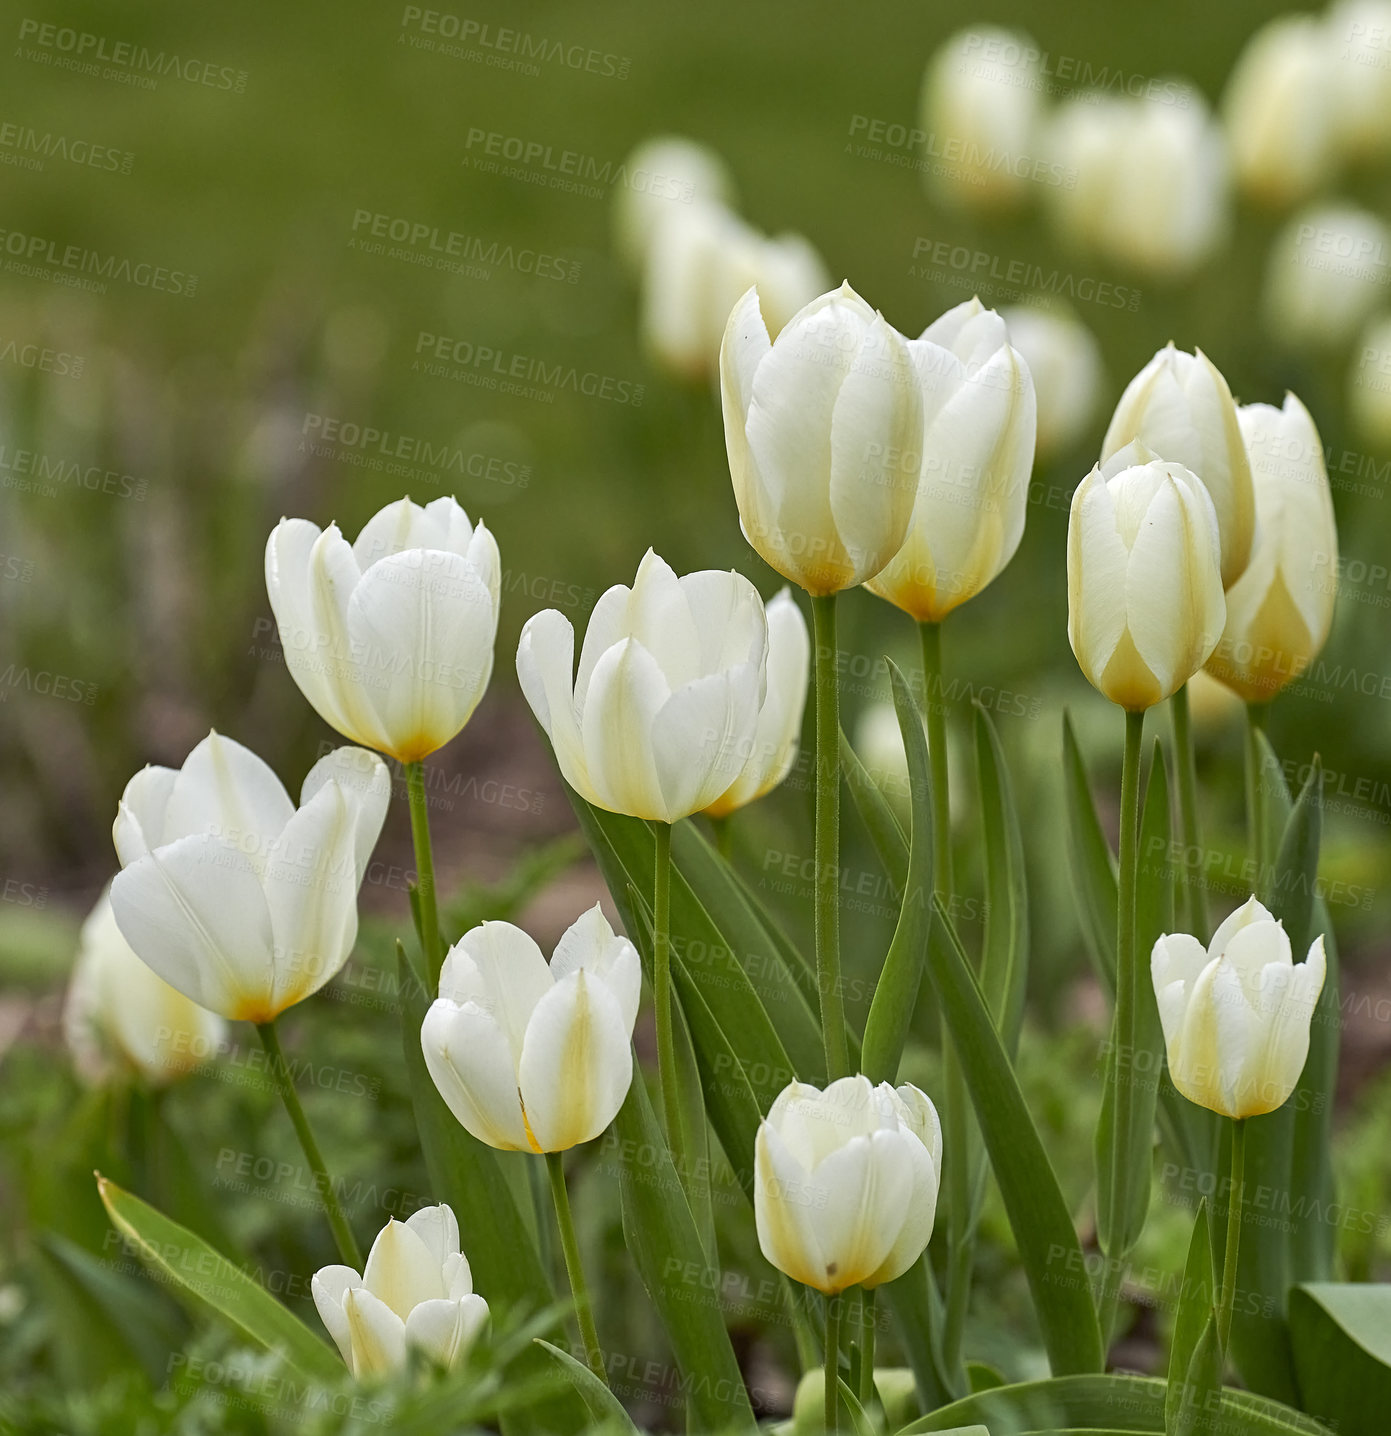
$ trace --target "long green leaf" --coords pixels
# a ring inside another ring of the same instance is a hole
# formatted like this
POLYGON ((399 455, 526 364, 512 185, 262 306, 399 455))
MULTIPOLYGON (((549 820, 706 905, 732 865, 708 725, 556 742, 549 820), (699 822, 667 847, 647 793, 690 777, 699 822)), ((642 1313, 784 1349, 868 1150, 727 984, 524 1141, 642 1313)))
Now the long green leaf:
POLYGON ((1114 860, 1095 809, 1070 717, 1063 713, 1064 788, 1069 863, 1084 941, 1097 970, 1109 987, 1114 984, 1118 894, 1114 860))
POLYGON ((1184 1269, 1170 1352, 1165 1405, 1166 1428, 1172 1429, 1178 1420, 1195 1353, 1212 1319, 1215 1305, 1215 1286, 1207 1200, 1203 1197, 1196 1217, 1184 1269))
POLYGON ((1187 1368, 1171 1423, 1166 1428, 1170 1436, 1199 1436, 1210 1429, 1213 1395, 1221 1388, 1222 1354, 1218 1341, 1215 1312, 1209 1312, 1204 1321, 1187 1368))
POLYGON ((639 1431, 622 1404, 606 1384, 584 1364, 562 1349, 539 1337, 534 1341, 559 1367, 573 1384, 594 1422, 611 1430, 639 1436, 639 1431))
POLYGON ((1307 1407, 1346 1436, 1380 1436, 1387 1428, 1388 1413, 1391 1409, 1391 1284, 1314 1283, 1296 1287, 1290 1297, 1290 1321, 1299 1385, 1307 1407))
POLYGON ((975 717, 975 747, 984 847, 986 901, 980 983, 1008 1051, 1015 1054, 1023 1016, 1028 974, 1028 901, 1023 845, 1005 754, 995 725, 984 707, 977 703, 975 717))
POLYGON ((175 1293, 193 1305, 215 1311, 257 1345, 278 1352, 307 1377, 330 1382, 340 1381, 344 1370, 340 1358, 328 1345, 258 1283, 188 1229, 168 1219, 145 1202, 98 1174, 97 1191, 116 1229, 131 1243, 158 1279, 168 1282, 175 1293))

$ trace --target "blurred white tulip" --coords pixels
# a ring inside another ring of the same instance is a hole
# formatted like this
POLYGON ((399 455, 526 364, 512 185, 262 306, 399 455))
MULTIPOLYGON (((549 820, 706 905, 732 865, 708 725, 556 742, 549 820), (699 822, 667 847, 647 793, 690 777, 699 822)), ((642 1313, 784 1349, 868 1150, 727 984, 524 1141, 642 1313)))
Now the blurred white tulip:
POLYGON ((1336 68, 1332 89, 1338 140, 1347 159, 1383 157, 1391 148, 1391 0, 1342 0, 1328 11, 1325 22, 1336 68))
POLYGON ((481 521, 475 528, 453 497, 441 497, 422 508, 405 497, 376 513, 350 547, 334 524, 324 531, 305 519, 282 519, 266 542, 266 586, 280 634, 286 665, 305 697, 328 724, 353 741, 408 763, 422 759, 449 742, 466 724, 490 682, 499 606, 501 570, 496 541, 481 521))
POLYGON ((215 1054, 226 1038, 223 1019, 196 1004, 161 978, 135 954, 119 930, 106 889, 82 924, 78 956, 71 975, 63 1011, 63 1034, 79 1075, 91 1085, 101 1085, 134 1072, 153 1085, 162 1085, 191 1071, 215 1054))
POLYGON ((637 951, 625 937, 615 935, 596 903, 562 935, 549 966, 533 938, 510 923, 490 920, 466 933, 446 956, 437 997, 426 1015, 420 1036, 426 1064, 437 1089, 455 1117, 475 1138, 503 1151, 559 1152, 597 1137, 615 1119, 632 1081, 631 1039, 640 999, 641 971, 637 951))
POLYGON ((923 418, 921 384, 908 342, 846 284, 808 303, 773 340, 763 317, 758 293, 750 289, 731 312, 720 355, 723 416, 731 477, 745 537, 771 567, 816 597, 856 586, 880 571, 903 544, 916 496, 923 418))
POLYGON ((180 770, 148 765, 126 785, 114 827, 114 841, 124 870, 112 881, 111 905, 121 932, 139 957, 186 997, 223 1017, 265 1023, 327 983, 345 963, 356 939, 358 892, 390 801, 390 777, 379 757, 360 748, 341 747, 319 760, 305 779, 298 811, 273 771, 250 750, 213 732, 194 748, 180 770))
POLYGON ((418 1210, 402 1222, 390 1219, 374 1242, 363 1273, 344 1265, 330 1265, 315 1272, 310 1289, 319 1314, 353 1375, 359 1379, 387 1376, 406 1367, 411 1349, 419 1351, 435 1364, 451 1370, 461 1364, 489 1316, 487 1302, 473 1292, 470 1266, 461 1251, 457 1221, 451 1207, 443 1204, 418 1210))
POLYGON ((653 233, 666 218, 688 207, 709 203, 725 207, 734 203, 734 182, 722 158, 709 147, 681 136, 659 135, 641 142, 624 161, 625 182, 616 189, 613 214, 616 246, 623 261, 634 273, 642 273, 653 233))
POLYGON ((1350 375, 1349 408, 1360 430, 1383 449, 1391 449, 1391 312, 1377 316, 1365 329, 1358 345, 1357 358, 1350 375))
POLYGON ((1288 222, 1272 244, 1267 263, 1264 299, 1265 318, 1270 331, 1286 345, 1335 348, 1348 343, 1375 308, 1386 304, 1391 287, 1391 230, 1377 215, 1342 204, 1305 209, 1288 222))
POLYGON ((1084 437, 1096 414, 1101 395, 1103 366, 1100 347, 1093 333, 1068 309, 1046 309, 1029 305, 1016 305, 1001 310, 1013 348, 1022 356, 1033 382, 1036 398, 1036 459, 1042 462, 1068 451, 1084 437))

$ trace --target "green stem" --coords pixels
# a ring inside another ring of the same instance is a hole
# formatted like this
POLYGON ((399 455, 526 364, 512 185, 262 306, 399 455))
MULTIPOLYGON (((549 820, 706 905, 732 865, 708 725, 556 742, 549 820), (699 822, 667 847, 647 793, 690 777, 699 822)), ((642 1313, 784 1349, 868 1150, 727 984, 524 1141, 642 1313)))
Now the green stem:
POLYGON ((841 1311, 843 1298, 839 1296, 826 1296, 824 1383, 824 1424, 827 1433, 836 1433, 839 1429, 839 1366, 841 1311))
POLYGON ((862 1408, 868 1413, 875 1391, 873 1376, 875 1353, 875 1291, 870 1290, 861 1292, 861 1360, 859 1388, 857 1396, 862 1408))
POLYGON ((1264 734, 1268 707, 1264 704, 1247 704, 1245 759, 1246 803, 1249 854, 1256 869, 1251 891, 1264 902, 1269 895, 1267 888, 1271 858, 1268 839, 1268 802, 1259 737, 1264 734))
POLYGON ((362 1255, 327 1171, 323 1158, 300 1101, 273 1020, 255 1026, 268 1058, 273 1080, 294 1127, 324 1205, 325 1212, 343 1262, 361 1272, 363 1268, 362 1255))
POLYGON ((405 764, 412 835, 416 867, 422 942, 430 993, 437 989, 443 958, 439 927, 437 894, 430 834, 423 759, 405 764))
POLYGON ((1244 1196, 1245 1120, 1238 1119, 1233 1122, 1231 1150, 1231 1190, 1229 1198, 1228 1220, 1222 1289, 1218 1314, 1218 1336, 1219 1348, 1224 1357, 1228 1349, 1236 1288, 1238 1254, 1244 1196))
POLYGON ((654 919, 654 997, 659 1076, 668 1143, 676 1169, 683 1183, 688 1177, 677 1065, 674 1043, 670 963, 670 870, 671 824, 659 821, 653 824, 655 838, 654 919))
POLYGON ((562 1152, 547 1152, 546 1160, 552 1195, 567 1273, 576 1308, 577 1322, 588 1366, 608 1386, 608 1379, 587 1286, 583 1272, 565 1178, 562 1152))
POLYGON ((815 832, 816 892, 815 915, 815 941, 822 1028, 828 1082, 849 1074, 839 937, 839 707, 835 594, 813 597, 816 773, 815 832))
POLYGON ((951 896, 953 885, 953 874, 947 738, 942 678, 941 624, 933 622, 924 622, 919 624, 924 680, 924 699, 931 779, 933 786, 933 859, 935 888, 945 899, 951 896))
POLYGON ((1178 801, 1180 828, 1185 854, 1181 880, 1185 899, 1185 929, 1205 945, 1209 936, 1206 898, 1202 885, 1199 870, 1190 866, 1189 859, 1200 852, 1201 839, 1197 807, 1196 759, 1191 726, 1188 688, 1186 684, 1173 695, 1171 702, 1178 781, 1178 801))

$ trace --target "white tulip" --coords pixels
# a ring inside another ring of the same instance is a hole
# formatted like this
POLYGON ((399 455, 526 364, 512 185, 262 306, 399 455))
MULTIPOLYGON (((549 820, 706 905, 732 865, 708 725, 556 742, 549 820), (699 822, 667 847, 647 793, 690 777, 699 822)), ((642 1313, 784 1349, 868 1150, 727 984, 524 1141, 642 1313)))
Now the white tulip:
POLYGON ((1078 487, 1073 496, 1068 534, 1069 641, 1086 678, 1108 699, 1130 711, 1142 711, 1168 698, 1204 665, 1222 633, 1225 609, 1220 573, 1217 521, 1211 498, 1201 482, 1179 464, 1158 460, 1129 467, 1109 479, 1098 466, 1078 487))
POLYGON ((633 586, 616 585, 603 593, 592 611, 575 673, 573 627, 558 609, 537 613, 524 625, 517 653, 517 671, 523 693, 552 744, 563 778, 587 801, 609 811, 670 823, 704 809, 726 792, 757 745, 759 714, 764 701, 768 626, 762 602, 750 581, 733 572, 701 571, 680 577, 650 549, 639 567, 633 586))
POLYGON ((786 778, 797 756, 808 685, 810 658, 810 641, 805 619, 788 589, 784 588, 766 605, 768 636, 765 696, 758 717, 753 742, 740 773, 727 790, 704 810, 711 817, 723 817, 767 794, 786 778))
POLYGON ((1001 310, 1012 346, 1022 357, 1034 383, 1037 411, 1036 458, 1043 462, 1073 447, 1086 433, 1095 416, 1101 395, 1103 366, 1100 347, 1093 333, 1069 310, 1044 309, 1030 305, 1016 305, 1001 310))
POLYGON ((616 190, 614 204, 615 242, 620 255, 629 268, 640 274, 646 263, 653 232, 669 217, 688 207, 708 203, 724 206, 733 205, 734 184, 724 161, 711 148, 682 137, 663 135, 647 139, 634 149, 623 164, 624 183, 616 190))
POLYGON ((1036 406, 1032 377, 1020 354, 1010 344, 1004 321, 974 298, 944 313, 910 346, 923 386, 924 428, 920 446, 921 466, 913 515, 903 547, 866 587, 920 621, 936 622, 985 588, 1006 566, 1018 547, 1024 528, 1034 450, 1036 406))
POLYGON ((1236 406, 1225 378, 1200 349, 1191 355, 1168 344, 1131 380, 1117 405, 1102 444, 1103 466, 1134 440, 1142 442, 1156 457, 1182 465, 1203 482, 1216 510, 1221 538, 1223 584, 1228 587, 1238 578, 1248 562, 1253 538, 1255 506, 1249 460, 1238 421, 1236 406))
POLYGON ((1350 377, 1349 408, 1361 431, 1383 448, 1391 449, 1391 314, 1382 314, 1372 321, 1364 332, 1358 346, 1358 359, 1350 377))
POLYGON ((1284 15, 1270 21, 1253 34, 1238 59, 1227 84, 1223 102, 1224 122, 1237 182, 1253 198, 1272 207, 1283 207, 1305 199, 1331 180, 1335 154, 1336 59, 1324 19, 1310 15, 1284 15))
POLYGON ((227 1018, 264 1023, 319 989, 339 971, 350 954, 357 933, 357 895, 390 800, 390 777, 382 760, 361 748, 340 748, 318 761, 305 779, 298 810, 269 766, 247 748, 214 732, 195 747, 179 770, 149 765, 129 781, 120 803, 113 838, 124 870, 113 881, 110 901, 121 932, 141 959, 168 983, 196 1003, 227 1018))
POLYGON ((933 1103, 914 1086, 875 1085, 859 1074, 834 1081, 824 1090, 794 1081, 779 1094, 758 1131, 755 1150, 755 1218, 760 1248, 771 1264, 791 1278, 832 1296, 856 1284, 871 1288, 893 1280, 909 1268, 926 1247, 933 1229, 942 1163, 941 1129, 933 1103))
POLYGON ((1016 207, 1027 195, 1042 109, 1045 82, 1039 64, 1040 50, 1028 36, 986 26, 959 31, 942 44, 929 62, 924 78, 921 99, 922 127, 930 138, 932 155, 942 157, 928 169, 931 185, 948 200, 970 210, 995 212, 1016 207))
POLYGON ((1376 215, 1342 204, 1302 210, 1282 230, 1270 248, 1265 279, 1264 305, 1266 321, 1272 333, 1287 345, 1332 348, 1348 343, 1373 310, 1386 303, 1391 281, 1391 229, 1376 215))
POLYGON ((375 1239, 363 1273, 344 1265, 331 1265, 316 1271, 310 1287, 319 1314, 353 1375, 359 1379, 389 1375, 406 1367, 411 1349, 420 1352, 432 1362, 449 1370, 460 1365, 490 1315, 486 1301, 473 1292, 471 1269, 461 1250, 457 1221, 451 1207, 443 1204, 418 1210, 401 1223, 392 1218, 375 1239))
POLYGON ((1391 0, 1343 0, 1328 12, 1326 25, 1337 68, 1332 89, 1338 136, 1345 155, 1353 159, 1382 156, 1391 148, 1391 0))
POLYGON ((500 597, 500 561, 495 539, 481 522, 475 528, 453 497, 441 497, 422 508, 404 498, 377 512, 350 547, 334 524, 325 531, 303 519, 282 519, 268 539, 265 560, 267 590, 278 625, 287 668, 310 703, 328 724, 355 742, 408 763, 422 759, 452 739, 468 722, 490 679, 500 597))
POLYGON ((744 295, 730 315, 720 355, 723 417, 731 476, 745 536, 767 564, 816 597, 858 585, 880 571, 903 544, 916 495, 923 406, 919 381, 908 342, 846 284, 808 304, 771 340, 755 290, 744 295))
POLYGON ((1252 463, 1256 501, 1256 539, 1246 572, 1227 592, 1227 616, 1223 635, 1206 668, 1248 702, 1266 702, 1306 669, 1323 646, 1331 626, 1337 588, 1338 548, 1336 525, 1321 441, 1312 417, 1294 394, 1287 395, 1283 409, 1261 403, 1241 407, 1238 415, 1252 463))
POLYGON ((98 1086, 133 1071, 155 1086, 166 1083, 196 1068, 223 1045, 226 1029, 221 1018, 201 1007, 163 980, 135 954, 121 933, 112 910, 108 890, 104 891, 82 925, 78 955, 69 984, 63 1012, 63 1034, 79 1075, 98 1086))
POLYGON ((488 921, 466 933, 445 957, 438 996, 425 1017, 420 1040, 430 1075, 453 1115, 477 1139, 503 1151, 558 1152, 598 1137, 613 1120, 625 1100, 632 1078, 631 1038, 640 1000, 641 969, 637 951, 626 938, 615 935, 596 903, 562 935, 549 966, 533 938, 508 922, 488 921))
POLYGON ((1316 938, 1304 962, 1295 965, 1285 929, 1254 896, 1220 925, 1206 951, 1197 939, 1187 934, 1161 935, 1151 954, 1152 977, 1174 1086, 1190 1101, 1230 1118, 1241 1119, 1272 1112, 1287 1101, 1300 1077, 1308 1054, 1311 1020, 1327 973, 1323 935, 1316 938))
POLYGON ((659 362, 682 378, 699 379, 717 371, 721 344, 732 308, 750 287, 755 286, 771 329, 775 334, 800 309, 825 290, 830 279, 819 256, 806 238, 790 234, 768 239, 722 206, 699 202, 664 217, 651 237, 644 273, 642 327, 646 343, 659 362))

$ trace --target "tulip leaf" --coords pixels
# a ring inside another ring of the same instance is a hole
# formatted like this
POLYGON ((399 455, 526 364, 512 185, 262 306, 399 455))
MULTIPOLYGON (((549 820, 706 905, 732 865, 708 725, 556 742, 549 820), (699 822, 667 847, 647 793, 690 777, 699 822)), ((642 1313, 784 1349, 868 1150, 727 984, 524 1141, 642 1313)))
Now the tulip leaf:
POLYGON ((1391 1408, 1391 1284, 1313 1283, 1295 1287, 1291 1293, 1289 1315, 1298 1383, 1305 1406, 1346 1436, 1378 1436, 1386 1430, 1387 1413, 1391 1408))
POLYGON ((1114 987, 1118 892, 1114 859, 1097 815, 1069 714, 1063 714, 1064 789, 1069 860, 1082 935, 1095 967, 1109 990, 1114 987))
POLYGON ((837 1382, 841 1403, 849 1414, 851 1427, 856 1436, 877 1436, 877 1429, 875 1423, 868 1416, 855 1393, 843 1377, 838 1375, 837 1382))
POLYGON ((587 1366, 559 1347, 539 1337, 534 1341, 560 1368, 573 1384, 594 1423, 601 1428, 639 1436, 639 1430, 619 1400, 608 1386, 587 1366))
POLYGON ((1166 1429, 1171 1429, 1176 1421, 1183 1402, 1191 1365, 1200 1341, 1211 1320, 1215 1305, 1215 1282, 1207 1200, 1203 1197, 1196 1217, 1184 1269, 1170 1352, 1168 1382, 1165 1401, 1166 1429))
POLYGON ((706 1252, 636 1063, 635 1075, 614 1125, 621 1158, 620 1185, 623 1226, 627 1248, 668 1335, 674 1358, 689 1393, 695 1429, 754 1431, 752 1409, 719 1306, 719 1267, 706 1252))
POLYGON ((1168 1401, 1173 1389, 1173 1375, 1169 1379, 1169 1386, 1166 1395, 1166 1433, 1170 1436, 1197 1436, 1210 1430, 1214 1396, 1220 1390, 1223 1359, 1218 1340, 1215 1312, 1209 1311, 1204 1320, 1181 1384, 1171 1419, 1168 1413, 1168 1401))
POLYGON ((953 1041, 1020 1253, 1052 1369, 1058 1374, 1099 1370, 1103 1360, 1101 1336, 1090 1293, 1081 1247, 1062 1193, 977 980, 940 898, 933 896, 934 918, 930 930, 928 970, 953 1041))
POLYGON ((175 1292, 196 1308, 212 1309, 258 1346, 274 1351, 308 1377, 329 1382, 339 1382, 345 1368, 336 1352, 256 1281, 187 1228, 180 1226, 129 1192, 97 1174, 98 1193, 116 1229, 133 1245, 158 1279, 168 1282, 175 1292))
POLYGON ((895 707, 907 754, 913 798, 911 846, 906 883, 900 886, 901 900, 897 924, 871 1002, 862 1046, 861 1069, 874 1083, 895 1082, 921 983, 931 917, 930 897, 933 886, 933 800, 926 735, 920 712, 898 667, 889 663, 895 707))
POLYGON ((950 1400, 956 1393, 946 1372, 940 1349, 940 1339, 943 1323, 942 1301, 928 1256, 924 1254, 902 1275, 879 1289, 880 1299, 889 1306, 901 1331, 906 1355, 913 1374, 921 1405, 927 1409, 934 1409, 950 1400))
POLYGON ((909 847, 898 817, 879 786, 865 767, 842 730, 839 735, 841 767, 848 791, 888 877, 895 890, 902 891, 908 879, 909 847))
POLYGON ((1024 1008, 1028 968, 1028 897, 1022 840, 1005 756, 996 726, 984 707, 977 703, 975 715, 975 745, 984 845, 985 881, 985 915, 980 983, 1007 1050, 1013 1055, 1017 1048, 1024 1008))

